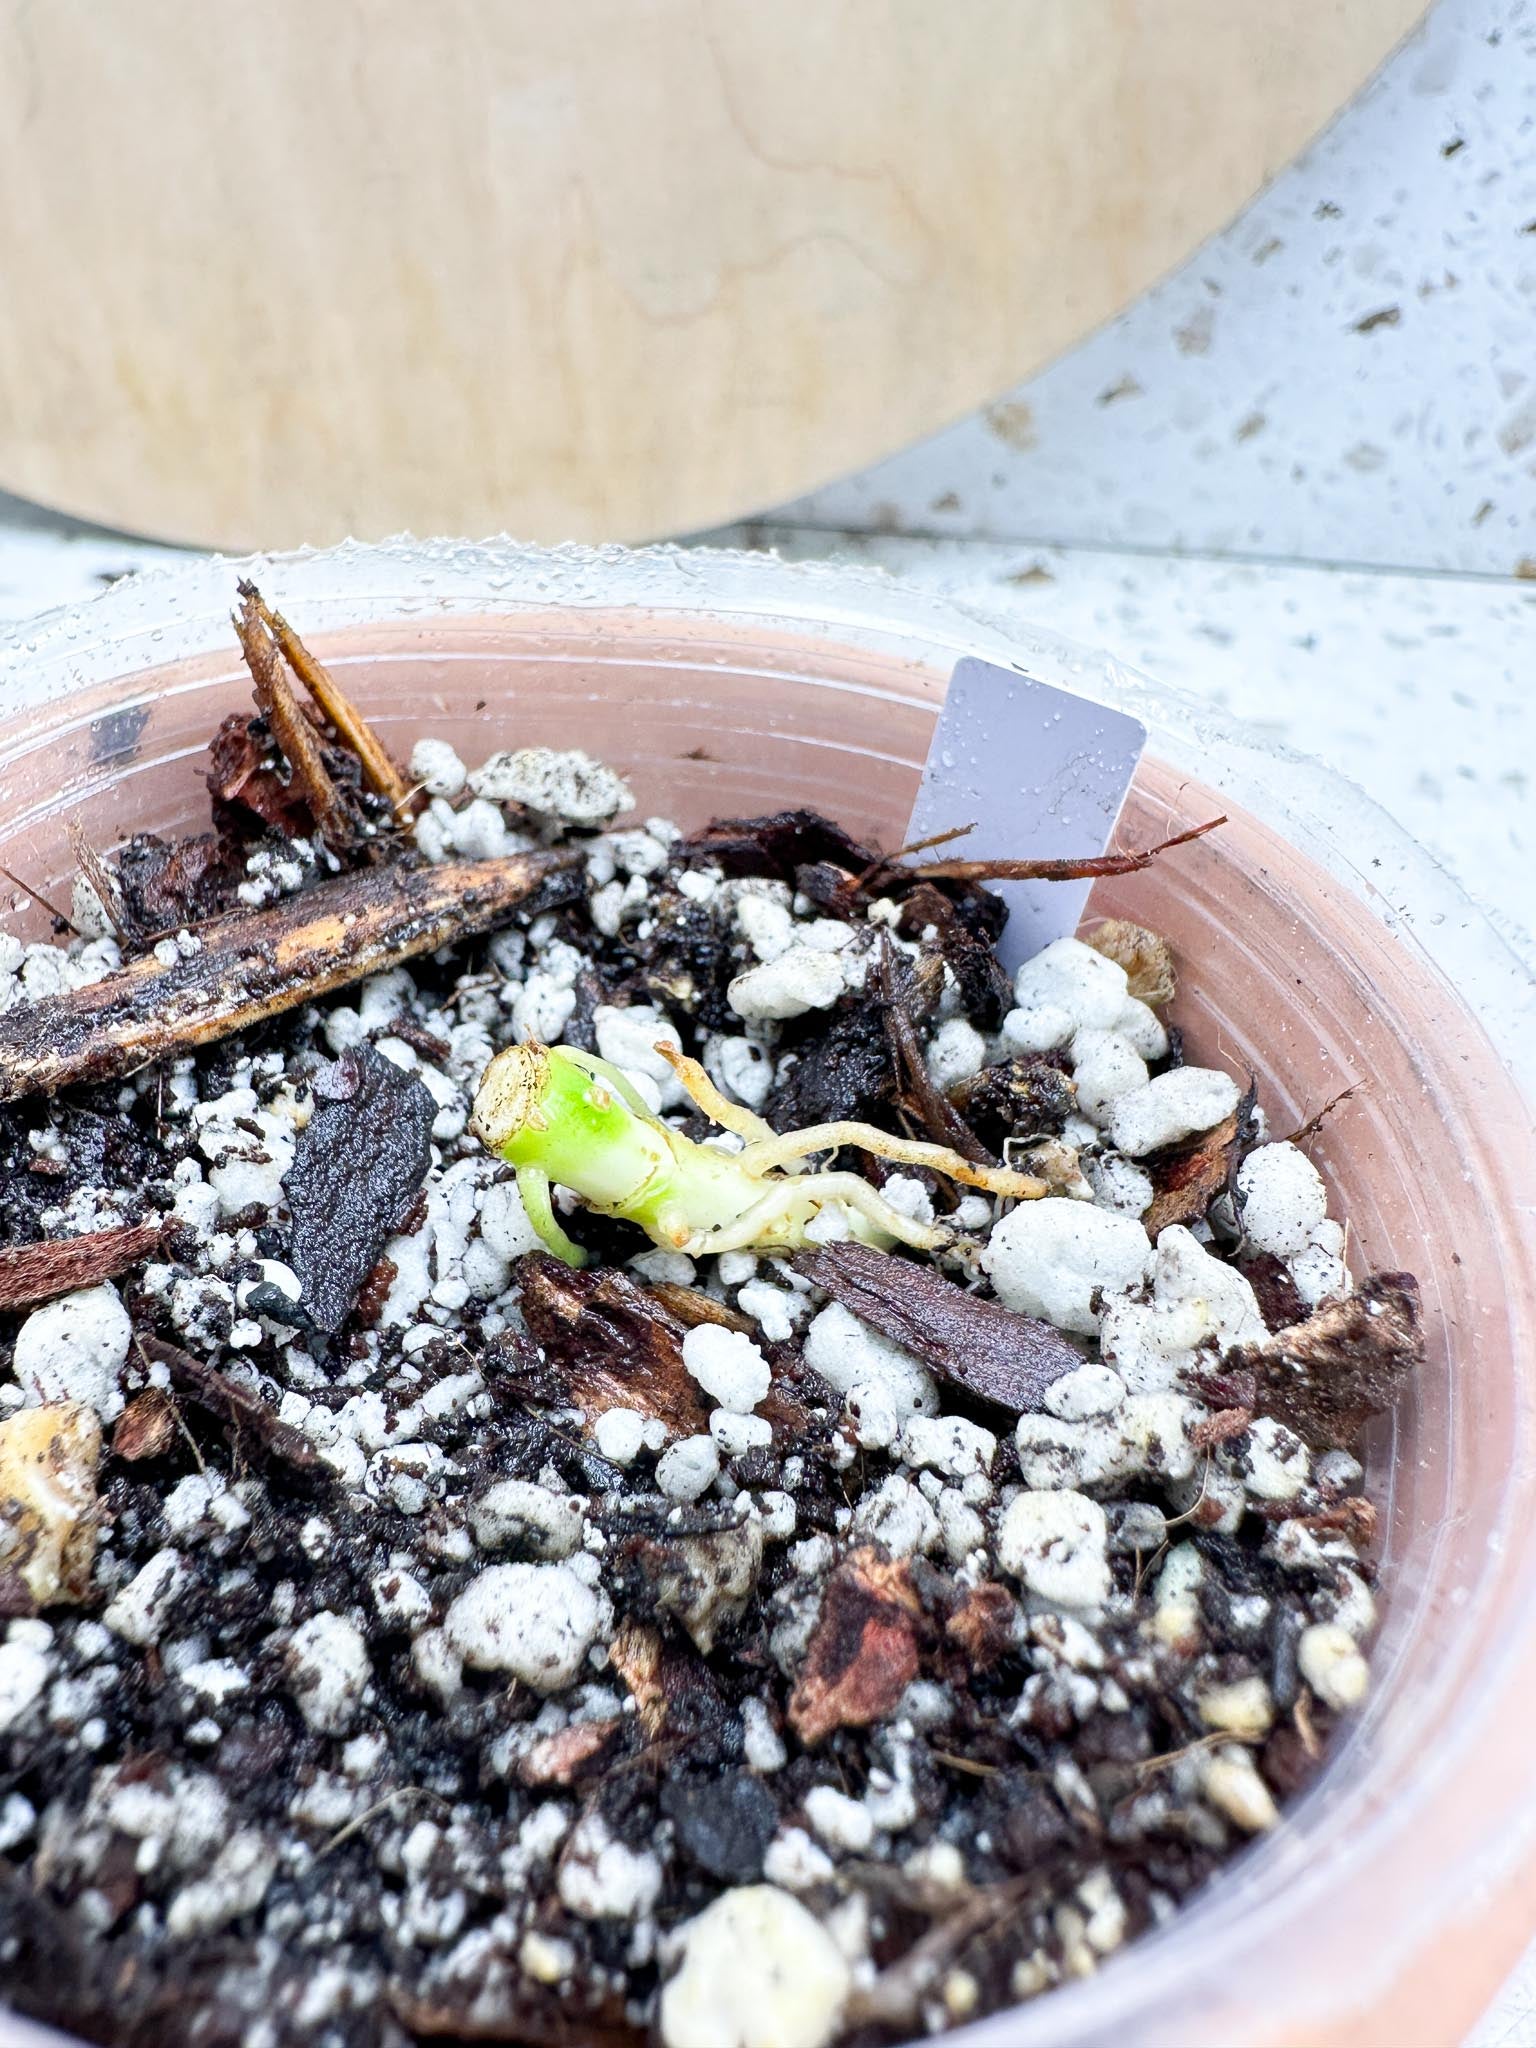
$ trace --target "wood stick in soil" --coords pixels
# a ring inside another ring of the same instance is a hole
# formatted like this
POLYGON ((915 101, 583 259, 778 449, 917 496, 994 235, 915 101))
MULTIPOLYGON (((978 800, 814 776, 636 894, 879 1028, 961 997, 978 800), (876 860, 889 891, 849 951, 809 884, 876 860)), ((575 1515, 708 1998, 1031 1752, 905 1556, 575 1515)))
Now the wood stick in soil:
POLYGON ((278 645, 262 615, 259 597, 251 586, 242 586, 243 607, 232 619, 253 684, 253 692, 258 711, 264 716, 313 814, 320 837, 332 850, 343 852, 356 844, 356 831, 336 783, 325 764, 316 728, 301 706, 284 669, 278 645))
POLYGON ((255 1393, 178 1346, 152 1336, 137 1336, 134 1341, 144 1357, 165 1366, 176 1388, 232 1432, 251 1461, 274 1460, 306 1478, 325 1480, 330 1474, 314 1444, 301 1430, 281 1420, 255 1393))
POLYGON ((366 784, 389 801, 399 816, 411 805, 412 790, 362 714, 325 667, 304 644, 283 616, 270 606, 253 583, 241 581, 238 592, 266 628, 284 658, 344 742, 357 755, 366 784))
POLYGON ((194 1050, 449 943, 498 928, 550 877, 573 862, 569 853, 535 853, 419 868, 378 867, 338 876, 269 906, 229 913, 198 927, 198 950, 167 965, 150 952, 92 985, 16 1006, 0 1017, 0 1102, 123 1077, 154 1061, 194 1050))

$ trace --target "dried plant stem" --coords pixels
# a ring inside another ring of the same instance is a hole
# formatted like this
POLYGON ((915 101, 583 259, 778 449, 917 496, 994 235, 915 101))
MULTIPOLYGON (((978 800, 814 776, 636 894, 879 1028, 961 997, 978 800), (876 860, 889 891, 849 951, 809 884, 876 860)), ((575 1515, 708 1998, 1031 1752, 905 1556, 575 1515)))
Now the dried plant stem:
POLYGON ((921 864, 909 871, 922 879, 979 882, 1006 880, 1067 880, 1111 877, 1141 871, 1162 853, 1200 838, 1227 822, 1224 815, 1181 832, 1149 848, 1130 852, 1072 859, 1009 859, 941 861, 921 864))

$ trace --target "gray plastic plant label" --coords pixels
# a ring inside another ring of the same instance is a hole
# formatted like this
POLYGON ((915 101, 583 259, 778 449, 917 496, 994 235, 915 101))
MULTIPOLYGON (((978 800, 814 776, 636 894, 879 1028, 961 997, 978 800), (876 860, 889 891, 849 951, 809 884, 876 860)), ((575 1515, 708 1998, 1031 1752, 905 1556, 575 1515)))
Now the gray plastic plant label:
MULTIPOLYGON (((974 829, 933 856, 970 859, 1088 857, 1107 851, 1146 739, 1145 726, 1130 716, 980 659, 967 657, 955 665, 907 830, 909 843, 968 824, 974 829)), ((1009 971, 1051 941, 1074 933, 1092 884, 1088 881, 991 883, 1011 913, 998 950, 1009 971)))

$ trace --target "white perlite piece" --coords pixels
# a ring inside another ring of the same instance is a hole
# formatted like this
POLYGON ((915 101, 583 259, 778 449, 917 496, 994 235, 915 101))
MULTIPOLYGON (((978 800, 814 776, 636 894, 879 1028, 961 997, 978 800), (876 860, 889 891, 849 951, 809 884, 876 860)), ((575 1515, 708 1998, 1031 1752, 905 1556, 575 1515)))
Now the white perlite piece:
POLYGON ((656 1466, 656 1480, 659 1490, 669 1498, 684 1503, 694 1502, 713 1484, 720 1471, 720 1450, 711 1435, 701 1434, 682 1439, 665 1452, 656 1466))
POLYGON ((852 1530, 858 1538, 882 1543, 894 1558, 928 1553, 939 1544, 941 1532, 938 1518, 924 1494, 898 1473, 889 1474, 878 1490, 865 1493, 853 1513, 852 1530))
POLYGON ((1335 1711, 1346 1711, 1362 1704, 1369 1690, 1369 1668, 1365 1658, 1345 1628, 1332 1622, 1312 1624, 1302 1632, 1298 1644, 1298 1663, 1302 1677, 1323 1702, 1335 1711))
POLYGON ((987 1048, 985 1039, 968 1020, 962 1017, 953 1017, 940 1024, 926 1048, 926 1065, 936 1087, 943 1093, 974 1076, 986 1065, 987 1048))
POLYGON ((1110 1141, 1118 1151, 1137 1159, 1214 1127, 1235 1110, 1241 1097, 1236 1081, 1218 1070, 1186 1066, 1158 1075, 1139 1088, 1117 1097, 1112 1103, 1107 1126, 1110 1141))
POLYGON ((1208 1727, 1243 1738, 1257 1738, 1267 1733, 1274 1721, 1274 1702, 1268 1686, 1262 1678, 1255 1675, 1212 1687, 1198 1695, 1197 1704, 1202 1719, 1208 1727))
POLYGON ((1250 1282, 1232 1266, 1213 1256, 1185 1225, 1170 1225, 1158 1234, 1153 1277, 1153 1305, 1167 1321, 1177 1312, 1183 1328, 1176 1333, 1191 1347, 1214 1341, 1224 1350, 1235 1344, 1261 1342, 1268 1333, 1250 1282))
POLYGON ((287 1661, 288 1685, 305 1720, 318 1733, 336 1735, 348 1732, 373 1674, 365 1641, 357 1627, 343 1616, 320 1612, 296 1629, 289 1645, 287 1661))
POLYGON ((242 1829, 223 1844, 207 1874, 188 1883, 173 1897, 166 1915, 167 1932, 178 1941, 210 1934, 257 1908, 265 1897, 277 1868, 277 1852, 256 1832, 242 1829))
POLYGON ((748 1038, 715 1034, 706 1041, 704 1063, 710 1076, 726 1095, 755 1110, 761 1109, 771 1089, 774 1077, 773 1062, 765 1047, 748 1038))
POLYGON ((1329 1218, 1313 1227, 1307 1248, 1288 1262, 1288 1269, 1299 1294, 1310 1309, 1328 1300, 1345 1296, 1351 1291, 1350 1275, 1343 1259, 1345 1235, 1342 1225, 1329 1218))
POLYGON ((772 1441, 772 1426, 766 1417, 742 1414, 729 1410, 717 1408, 711 1412, 709 1419, 710 1432, 723 1458, 739 1457, 752 1450, 766 1448, 772 1441))
POLYGON ((32 1403, 79 1402, 94 1409, 104 1422, 114 1420, 125 1406, 120 1382, 132 1335, 131 1321, 115 1288, 109 1282, 63 1296, 32 1312, 22 1324, 15 1339, 13 1370, 32 1403))
POLYGON ((882 1384, 888 1391, 897 1416, 902 1420, 914 1414, 935 1415, 940 1405, 936 1384, 916 1358, 876 1333, 839 1303, 832 1303, 822 1309, 807 1328, 804 1341, 804 1359, 838 1393, 846 1396, 856 1389, 882 1384))
POLYGON ((602 1608, 598 1596, 570 1564, 515 1564, 492 1566, 480 1573, 449 1607, 443 1630, 453 1649, 471 1669, 508 1673, 543 1694, 558 1692, 573 1681, 601 1628, 602 1608))
POLYGON ((1249 1426, 1246 1454, 1246 1485, 1249 1493, 1259 1498, 1276 1501, 1294 1498, 1300 1492, 1310 1476, 1311 1453, 1304 1441, 1281 1423, 1269 1417, 1260 1417, 1249 1426))
POLYGON ((640 1452, 644 1445, 645 1417, 635 1410, 617 1407, 608 1410, 598 1417, 593 1426, 594 1441, 601 1456, 620 1466, 628 1466, 640 1452))
POLYGON ((727 989, 727 1000, 736 1014, 748 1021, 781 1021, 836 1004, 847 986, 844 967, 837 954, 805 946, 798 946, 770 961, 763 961, 734 978, 727 989))
POLYGON ((1073 1490, 1021 1492, 1010 1504, 999 1522, 996 1539, 998 1563, 1040 1598, 1065 1607, 1092 1608, 1100 1606, 1110 1593, 1106 1518, 1100 1504, 1073 1490))
POLYGON ((1147 1085, 1148 1065, 1128 1039, 1116 1031, 1090 1027, 1077 1031, 1071 1043, 1077 1110, 1098 1126, 1107 1122, 1114 1102, 1134 1090, 1147 1085))
POLYGON ((887 1448, 894 1443, 901 1430, 902 1422, 890 1389, 883 1381, 862 1383, 849 1390, 845 1398, 845 1413, 852 1427, 855 1439, 861 1448, 878 1450, 887 1448))
POLYGON ((4 1733, 27 1712, 42 1692, 50 1676, 50 1660, 45 1650, 24 1641, 10 1640, 0 1644, 0 1734, 4 1733))
POLYGON ((1122 1406, 1126 1395, 1125 1384, 1114 1371, 1102 1364, 1087 1363, 1052 1382, 1043 1395, 1044 1406, 1051 1415, 1067 1421, 1082 1422, 1110 1415, 1122 1406))
POLYGON ((1069 937, 1054 942, 1020 966, 1014 978, 1015 1004, 1024 1009, 1051 1007, 1063 1012, 1068 1020, 1067 1038, 1083 1027, 1113 1029, 1130 999, 1126 971, 1118 964, 1077 939, 1069 937))
POLYGON ((752 1279, 740 1288, 737 1298, 738 1309, 756 1322, 764 1338, 771 1342, 788 1342, 793 1335, 796 1323, 806 1311, 802 1297, 762 1279, 752 1279))
POLYGON ((632 806, 633 796, 627 784, 611 769, 579 750, 561 751, 547 748, 529 748, 496 753, 467 778, 473 794, 500 803, 517 803, 539 815, 575 825, 600 825, 632 806))
POLYGON ((1278 1824, 1279 1813, 1272 1795, 1246 1750, 1236 1745, 1220 1749, 1212 1755, 1206 1766, 1203 1789, 1205 1798, 1237 1826, 1249 1833, 1265 1832, 1278 1824))
POLYGON ((1125 1294, 1141 1286, 1149 1274, 1153 1255, 1144 1230, 1137 1219, 1060 1197, 1021 1203, 995 1227, 980 1262, 1005 1306, 1048 1320, 1061 1329, 1087 1334, 1097 1333, 1100 1318, 1094 1296, 1125 1294))
POLYGON ((1153 1201, 1156 1191, 1150 1175, 1129 1160, 1113 1153, 1089 1155, 1082 1160, 1083 1172, 1100 1206, 1136 1217, 1142 1216, 1153 1201))
POLYGON ((799 1902, 773 1885, 754 1885, 730 1889, 682 1929, 682 1966, 662 1991, 659 2026, 665 2048, 825 2048, 835 2036, 851 1986, 850 1968, 826 1928, 799 1902))
POLYGON ((1308 1250, 1314 1229, 1327 1219, 1327 1192, 1321 1176, 1310 1160, 1292 1143, 1281 1141, 1259 1147, 1247 1155, 1236 1177, 1237 1208, 1245 1235, 1252 1247, 1286 1261, 1308 1250))
POLYGON ((691 1376, 719 1408, 743 1415, 749 1414, 767 1395, 771 1380, 770 1366, 758 1346, 743 1333, 704 1322, 687 1331, 682 1347, 683 1363, 691 1376))
POLYGON ((787 1748, 774 1723, 768 1707, 762 1699, 750 1696, 743 1701, 742 1711, 744 1730, 744 1756, 749 1769, 762 1774, 771 1774, 784 1767, 788 1759, 787 1748))
POLYGON ((572 1833, 561 1860, 557 1883, 558 1895, 569 1910, 586 1919, 641 1919, 652 1910, 660 1894, 663 1873, 657 1857, 648 1850, 635 1851, 614 1838, 602 1817, 595 1812, 585 1815, 572 1833))
POLYGON ((157 1640, 190 1574, 184 1559, 174 1549, 165 1549, 153 1556, 107 1606, 100 1617, 108 1629, 137 1647, 145 1648, 157 1640))
POLYGON ((417 742, 410 757, 409 770, 411 776, 429 795, 449 799, 461 794, 466 782, 466 767, 451 745, 440 739, 425 737, 417 742))
POLYGON ((665 1058, 654 1049, 664 1043, 680 1054, 683 1046, 677 1028, 658 1008, 641 1005, 622 1007, 600 1003, 592 1014, 598 1054, 632 1079, 640 1077, 653 1083, 659 1096, 659 1108, 668 1109, 687 1103, 686 1093, 665 1058))
POLYGON ((900 1455, 909 1466, 936 1471, 957 1481, 973 1474, 989 1474, 998 1444, 994 1433, 967 1419, 955 1417, 912 1417, 901 1432, 900 1455))
POLYGON ((479 1198, 479 1226, 481 1237, 494 1253, 509 1264, 523 1254, 540 1248, 542 1242, 529 1220, 515 1180, 508 1178, 487 1188, 479 1198))
POLYGON ((478 1546, 488 1550, 523 1545, 541 1559, 555 1560, 567 1557, 580 1545, 583 1529, 583 1504, 579 1498, 561 1495, 531 1481, 509 1479, 494 1484, 469 1505, 469 1524, 478 1546))
POLYGON ((873 1839, 873 1820, 863 1804, 830 1785, 818 1785, 805 1794, 802 1803, 806 1818, 817 1837, 829 1848, 858 1855, 868 1849, 873 1839))

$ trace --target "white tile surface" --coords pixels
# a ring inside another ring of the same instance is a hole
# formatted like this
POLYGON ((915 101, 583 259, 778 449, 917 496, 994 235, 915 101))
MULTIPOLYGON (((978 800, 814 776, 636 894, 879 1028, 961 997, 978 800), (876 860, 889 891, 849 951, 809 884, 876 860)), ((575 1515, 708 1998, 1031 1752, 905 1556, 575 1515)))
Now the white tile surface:
POLYGON ((1439 0, 1428 21, 1359 101, 1231 227, 1150 294, 1067 356, 964 423, 773 515, 788 524, 1125 545, 1509 574, 1536 551, 1536 7, 1531 0, 1439 0))
POLYGON ((1349 775, 1429 847, 1534 963, 1536 918, 1536 720, 1532 651, 1536 644, 1536 581, 1356 571, 1121 552, 830 534, 753 526, 719 538, 768 544, 793 557, 830 555, 884 568, 910 581, 1037 621, 1113 653, 1159 679, 1207 699, 1349 775))

